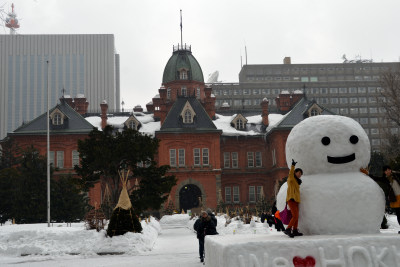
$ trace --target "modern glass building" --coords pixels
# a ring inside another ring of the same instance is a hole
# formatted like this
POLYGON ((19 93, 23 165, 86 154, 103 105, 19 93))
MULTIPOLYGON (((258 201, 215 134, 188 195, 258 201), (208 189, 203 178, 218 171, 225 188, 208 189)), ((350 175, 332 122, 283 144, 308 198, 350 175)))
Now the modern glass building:
POLYGON ((244 65, 240 71, 238 83, 217 83, 211 84, 216 100, 216 113, 222 106, 235 110, 261 111, 260 103, 265 97, 271 101, 269 107, 272 113, 276 107, 275 99, 282 93, 304 92, 307 98, 316 100, 317 103, 340 115, 351 117, 361 124, 369 136, 373 150, 380 150, 380 146, 385 142, 386 133, 399 133, 398 127, 385 119, 385 115, 379 105, 379 101, 383 101, 379 80, 381 75, 386 72, 400 70, 400 62, 383 62, 379 63, 371 62, 326 63, 322 64, 291 64, 291 59, 286 57, 283 64, 244 65))
POLYGON ((61 35, 0 35, 0 139, 4 138, 8 132, 13 131, 23 123, 37 117, 47 110, 47 97, 49 97, 50 107, 54 106, 62 95, 74 97, 78 95, 84 95, 89 103, 89 111, 100 110, 100 103, 106 99, 110 109, 119 110, 120 97, 119 78, 119 55, 115 54, 114 36, 110 34, 93 34, 61 35))

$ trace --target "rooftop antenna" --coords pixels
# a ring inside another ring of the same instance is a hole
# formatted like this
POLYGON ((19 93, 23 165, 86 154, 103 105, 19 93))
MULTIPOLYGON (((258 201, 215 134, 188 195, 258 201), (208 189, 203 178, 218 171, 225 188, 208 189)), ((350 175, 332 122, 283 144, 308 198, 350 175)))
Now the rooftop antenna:
POLYGON ((245 51, 245 65, 247 65, 247 48, 245 40, 244 39, 245 51))
POLYGON ((180 10, 180 23, 181 37, 181 46, 183 49, 183 45, 182 30, 182 10, 180 10))
POLYGON ((16 29, 20 27, 17 17, 16 13, 14 11, 14 4, 11 5, 12 9, 12 12, 8 13, 8 16, 5 21, 6 22, 5 26, 8 28, 10 28, 10 35, 15 35, 16 33, 16 29))

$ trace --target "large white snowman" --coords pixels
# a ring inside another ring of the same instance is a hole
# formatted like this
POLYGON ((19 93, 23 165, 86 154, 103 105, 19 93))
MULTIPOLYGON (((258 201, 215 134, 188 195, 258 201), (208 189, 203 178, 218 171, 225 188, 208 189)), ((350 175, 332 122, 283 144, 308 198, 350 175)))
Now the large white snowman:
MULTIPOLYGON (((296 167, 303 169, 302 183, 300 187, 301 202, 299 208, 299 230, 307 234, 337 234, 378 233, 383 218, 385 204, 383 191, 371 178, 360 172, 360 168, 368 166, 370 158, 370 145, 368 137, 360 124, 348 117, 329 115, 322 115, 305 119, 293 128, 287 139, 286 148, 286 160, 289 168, 293 159, 297 162, 296 167)), ((281 187, 277 197, 277 209, 283 210, 286 200, 287 183, 281 187)))

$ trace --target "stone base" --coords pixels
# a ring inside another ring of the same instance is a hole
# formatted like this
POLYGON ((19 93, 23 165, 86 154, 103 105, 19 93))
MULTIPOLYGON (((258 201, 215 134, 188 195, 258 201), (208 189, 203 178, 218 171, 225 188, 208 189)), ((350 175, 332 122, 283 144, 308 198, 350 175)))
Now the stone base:
POLYGON ((254 267, 339 267, 400 267, 400 234, 386 234, 352 235, 348 236, 340 235, 324 235, 306 236, 290 238, 285 235, 277 234, 271 234, 269 235, 245 235, 207 236, 205 243, 205 256, 206 266, 211 267, 220 267, 224 266, 229 267, 243 267, 247 266, 254 267))

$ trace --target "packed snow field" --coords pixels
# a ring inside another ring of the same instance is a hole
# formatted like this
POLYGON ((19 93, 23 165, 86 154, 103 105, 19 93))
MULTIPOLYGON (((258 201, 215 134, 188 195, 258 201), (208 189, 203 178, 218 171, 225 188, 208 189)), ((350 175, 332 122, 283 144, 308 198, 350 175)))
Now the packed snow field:
MULTIPOLYGON (((164 252, 168 255, 168 262, 165 266, 195 266, 199 264, 198 255, 198 242, 192 227, 196 218, 192 219, 186 214, 178 214, 170 216, 163 216, 159 222, 154 217, 148 222, 142 221, 143 233, 129 233, 111 238, 105 237, 105 230, 98 232, 94 230, 86 230, 84 223, 77 223, 68 228, 66 224, 53 224, 51 228, 44 224, 38 224, 16 225, 8 224, 0 227, 0 266, 12 266, 16 264, 28 266, 125 266, 130 259, 132 264, 141 262, 141 266, 155 266, 166 260, 159 256, 164 252), (172 235, 163 237, 168 229, 175 229, 172 235), (187 249, 184 256, 177 251, 183 247, 187 249), (164 238, 161 245, 156 243, 162 238, 164 238), (159 250, 153 255, 151 254, 153 250, 159 250), (144 255, 150 256, 140 258, 144 255), (182 232, 182 237, 178 234, 182 232)), ((268 236, 284 240, 288 240, 287 236, 275 230, 274 226, 270 227, 267 223, 262 223, 257 219, 248 224, 244 224, 238 220, 233 220, 227 225, 225 214, 216 217, 218 221, 217 230, 221 236, 238 235, 253 235, 258 239, 268 236)), ((400 228, 394 215, 387 215, 389 225, 389 229, 381 230, 381 234, 390 234, 400 232, 400 228)))

